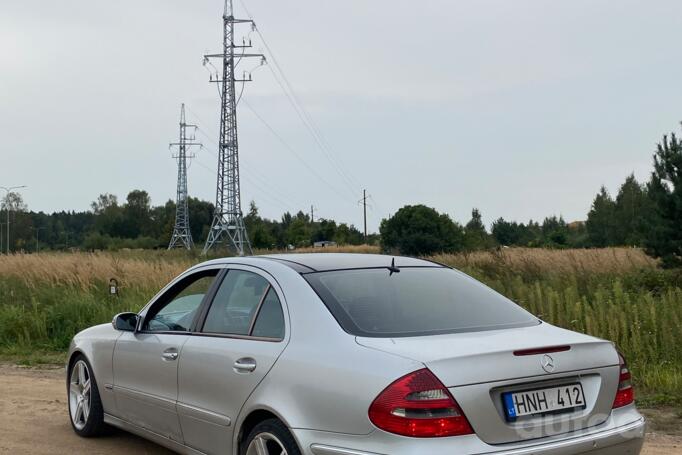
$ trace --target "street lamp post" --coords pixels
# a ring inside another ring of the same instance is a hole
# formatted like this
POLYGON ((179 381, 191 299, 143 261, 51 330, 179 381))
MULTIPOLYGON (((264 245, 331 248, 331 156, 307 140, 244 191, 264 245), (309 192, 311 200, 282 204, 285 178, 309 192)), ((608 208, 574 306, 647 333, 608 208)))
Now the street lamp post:
POLYGON ((6 249, 7 255, 9 255, 10 245, 10 206, 9 195, 11 191, 17 189, 26 188, 26 185, 21 185, 23 186, 5 187, 0 186, 0 188, 6 192, 6 202, 7 220, 6 224, 7 234, 7 242, 6 249))
POLYGON ((36 237, 36 253, 40 252, 39 251, 39 232, 46 229, 46 227, 42 227, 34 228, 36 227, 31 227, 31 229, 35 231, 36 237))

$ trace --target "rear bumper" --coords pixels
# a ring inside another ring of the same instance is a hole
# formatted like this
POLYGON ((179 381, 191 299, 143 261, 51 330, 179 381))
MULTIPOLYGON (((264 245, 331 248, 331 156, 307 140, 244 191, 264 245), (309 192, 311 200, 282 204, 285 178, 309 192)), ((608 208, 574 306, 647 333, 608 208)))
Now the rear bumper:
POLYGON ((483 444, 476 436, 458 438, 456 441, 450 438, 438 440, 419 440, 403 438, 392 438, 398 441, 384 438, 385 432, 378 439, 376 432, 367 436, 346 438, 342 435, 317 432, 306 430, 293 430, 304 455, 412 455, 416 454, 481 455, 571 455, 580 454, 603 455, 639 455, 643 445, 646 425, 644 418, 634 411, 640 417, 629 423, 573 437, 542 443, 528 443, 505 448, 483 444))

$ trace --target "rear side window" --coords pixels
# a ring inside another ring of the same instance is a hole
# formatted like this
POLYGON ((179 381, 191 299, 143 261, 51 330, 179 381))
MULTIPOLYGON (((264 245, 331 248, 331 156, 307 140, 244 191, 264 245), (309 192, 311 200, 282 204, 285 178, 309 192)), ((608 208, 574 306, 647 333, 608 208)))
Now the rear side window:
POLYGON ((257 337, 261 337, 282 339, 284 336, 284 318, 280 302, 275 291, 270 287, 255 322, 254 327, 251 335, 257 337))
POLYGON ((380 337, 393 337, 416 336, 518 327, 540 324, 539 320, 503 296, 468 276, 448 268, 433 267, 413 268, 400 268, 400 273, 391 273, 386 269, 360 269, 312 273, 303 275, 324 302, 345 331, 357 336, 380 337))
POLYGON ((209 333, 281 339, 284 337, 284 320, 280 301, 268 281, 259 275, 250 272, 238 270, 230 270, 223 280, 214 298, 206 318, 202 332, 209 333))

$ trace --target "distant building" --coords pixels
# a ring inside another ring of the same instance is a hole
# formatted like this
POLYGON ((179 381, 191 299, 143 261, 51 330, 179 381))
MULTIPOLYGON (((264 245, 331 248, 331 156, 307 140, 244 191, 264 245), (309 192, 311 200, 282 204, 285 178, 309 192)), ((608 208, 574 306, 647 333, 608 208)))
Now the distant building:
POLYGON ((333 241, 316 241, 318 242, 314 242, 313 247, 315 248, 319 248, 332 247, 337 246, 337 243, 333 241))
POLYGON ((573 230, 578 230, 583 228, 586 226, 586 222, 584 221, 574 221, 567 224, 568 229, 573 230))

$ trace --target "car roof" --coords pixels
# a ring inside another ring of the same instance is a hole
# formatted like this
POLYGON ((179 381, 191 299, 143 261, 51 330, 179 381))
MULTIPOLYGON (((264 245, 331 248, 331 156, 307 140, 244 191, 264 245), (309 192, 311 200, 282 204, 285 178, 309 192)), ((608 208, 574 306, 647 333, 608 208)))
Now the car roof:
POLYGON ((426 260, 408 257, 373 254, 343 253, 312 253, 298 254, 295 253, 291 254, 283 254, 256 256, 260 258, 274 260, 280 262, 289 266, 300 273, 306 273, 337 270, 387 267, 391 266, 395 259, 395 267, 445 267, 442 265, 426 260))

